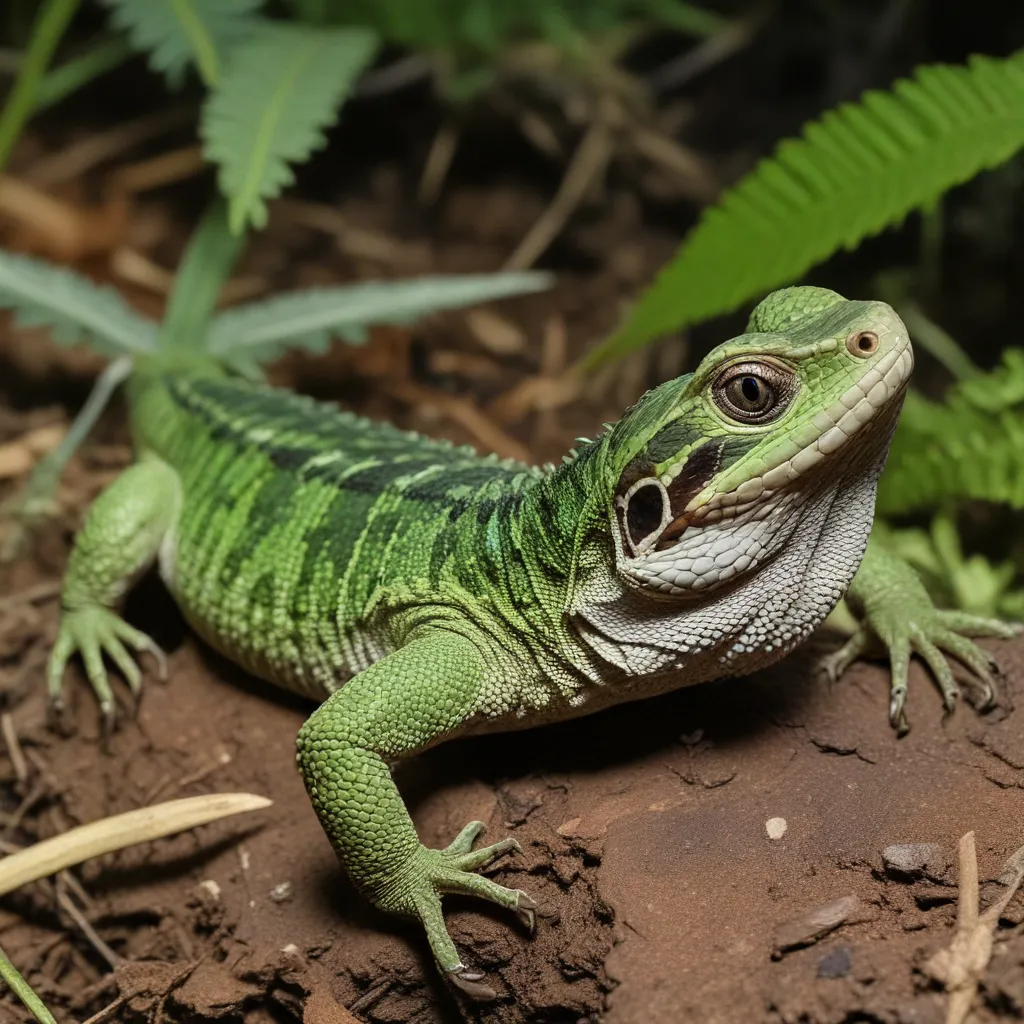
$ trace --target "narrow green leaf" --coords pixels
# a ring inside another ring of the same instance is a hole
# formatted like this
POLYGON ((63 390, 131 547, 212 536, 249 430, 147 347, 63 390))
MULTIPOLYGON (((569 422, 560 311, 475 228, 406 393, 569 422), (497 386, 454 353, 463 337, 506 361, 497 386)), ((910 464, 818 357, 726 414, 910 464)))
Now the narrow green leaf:
POLYGON ((219 81, 223 55, 262 22, 256 14, 264 0, 100 0, 111 12, 111 21, 114 26, 127 32, 134 49, 149 52, 149 62, 154 71, 162 73, 173 88, 181 87, 187 67, 194 62, 208 87, 219 81))
POLYGON ((622 356, 662 334, 726 312, 778 286, 794 281, 814 264, 904 219, 910 212, 933 203, 942 192, 1006 160, 1024 145, 1024 64, 1019 56, 1003 60, 974 56, 966 66, 934 65, 919 68, 912 79, 898 81, 889 92, 870 91, 857 103, 844 104, 805 126, 802 139, 782 141, 774 156, 763 161, 704 214, 675 257, 643 295, 623 326, 585 358, 584 365, 591 368, 622 356))
POLYGON ((55 1019, 42 1001, 31 988, 0 947, 0 977, 33 1015, 40 1024, 56 1024, 55 1019))
POLYGON ((363 28, 329 29, 277 23, 267 23, 232 51, 222 79, 204 105, 201 128, 207 158, 218 165, 220 189, 230 200, 230 223, 233 231, 240 231, 248 221, 257 227, 265 227, 267 216, 265 200, 275 196, 294 179, 288 163, 301 162, 325 142, 323 131, 335 118, 339 106, 378 48, 377 35, 363 28))
POLYGON ((226 204, 219 198, 211 204, 190 240, 179 267, 160 330, 159 345, 161 349, 176 347, 200 350, 205 347, 208 328, 221 288, 231 275, 244 246, 245 236, 232 233, 228 226, 226 204))
POLYGON ((0 169, 4 166, 16 141, 35 107, 38 90, 44 74, 67 27, 79 4, 79 0, 44 0, 36 16, 27 50, 20 63, 15 82, 6 98, 0 118, 0 169))
POLYGON ((101 354, 112 356, 153 352, 156 347, 156 325, 130 308, 118 292, 111 288, 99 286, 74 272, 33 259, 0 250, 0 309, 13 310, 15 326, 49 328, 53 338, 59 344, 71 345, 84 342, 101 354))
POLYGON ((53 69, 40 81, 35 97, 35 110, 39 111, 57 103, 67 96, 127 61, 134 54, 129 43, 123 36, 114 36, 103 40, 91 48, 53 69))
POLYGON ((545 289, 553 282, 548 274, 533 272, 419 278, 402 281, 365 283, 348 286, 306 289, 223 312, 215 317, 208 338, 208 352, 225 360, 243 359, 247 362, 266 362, 291 347, 322 351, 334 336, 358 344, 365 340, 369 325, 406 323, 435 312, 545 289))

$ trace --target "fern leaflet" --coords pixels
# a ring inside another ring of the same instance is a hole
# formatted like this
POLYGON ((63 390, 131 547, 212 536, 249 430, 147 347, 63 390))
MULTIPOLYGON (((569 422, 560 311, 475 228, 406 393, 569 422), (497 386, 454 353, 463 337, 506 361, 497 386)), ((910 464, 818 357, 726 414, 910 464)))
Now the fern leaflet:
POLYGON ((913 78, 899 81, 888 91, 868 91, 859 102, 844 104, 805 126, 803 138, 786 140, 704 214, 679 251, 640 300, 625 324, 584 359, 590 368, 623 355, 662 334, 729 311, 745 301, 796 278, 841 247, 852 248, 863 239, 901 221, 910 212, 931 203, 945 190, 1005 161, 1024 145, 1024 56, 999 60, 975 55, 966 66, 934 65, 920 67, 913 78))
POLYGON ((115 289, 99 286, 68 270, 26 257, 0 251, 0 308, 13 310, 15 327, 47 327, 58 344, 71 345, 87 341, 96 352, 110 356, 148 353, 156 350, 156 324, 133 311, 115 289))
POLYGON ((377 36, 363 28, 328 29, 267 22, 232 51, 223 76, 204 105, 201 127, 207 158, 219 165, 219 186, 230 201, 230 226, 236 234, 249 222, 260 228, 268 221, 265 200, 275 196, 294 179, 288 162, 302 161, 324 143, 323 129, 335 119, 337 108, 356 79, 377 53, 377 36))
POLYGON ((877 508, 881 514, 896 515, 927 508, 937 508, 950 501, 971 500, 1004 503, 1013 508, 1024 508, 1024 349, 1010 348, 1003 352, 1004 365, 994 372, 973 377, 953 387, 944 403, 933 402, 912 391, 908 394, 878 492, 877 508))
POLYGON ((424 277, 408 281, 372 282, 348 286, 307 289, 226 311, 213 318, 206 349, 215 357, 250 371, 255 364, 269 361, 291 347, 323 352, 332 338, 339 337, 357 345, 365 341, 370 325, 407 323, 431 313, 547 288, 552 280, 544 273, 502 273, 445 277, 424 277))
POLYGON ((134 49, 148 52, 150 65, 154 71, 163 73, 173 89, 181 86, 188 65, 194 62, 208 87, 218 81, 223 54, 251 32, 260 21, 255 13, 262 6, 263 0, 101 0, 111 11, 111 22, 116 28, 126 31, 134 49))

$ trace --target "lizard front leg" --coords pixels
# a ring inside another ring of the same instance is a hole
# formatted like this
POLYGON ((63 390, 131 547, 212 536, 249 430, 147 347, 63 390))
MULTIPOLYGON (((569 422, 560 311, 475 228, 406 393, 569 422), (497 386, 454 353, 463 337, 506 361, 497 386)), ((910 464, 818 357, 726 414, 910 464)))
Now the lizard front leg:
POLYGON ((511 838, 474 852, 473 843, 485 827, 482 822, 471 822, 445 850, 429 849, 421 843, 387 764, 451 735, 479 712, 485 679, 485 657, 479 646, 464 636, 440 627, 422 633, 348 682, 315 711, 302 728, 297 741, 299 767, 317 815, 336 852, 355 885, 381 909, 417 918, 423 925, 436 962, 452 982, 472 996, 484 999, 494 995, 478 973, 466 969, 446 928, 441 909, 442 894, 457 893, 477 896, 517 911, 532 928, 535 905, 524 892, 504 887, 473 873, 519 845, 511 838))
POLYGON ((125 645, 139 652, 148 652, 156 658, 162 675, 165 671, 163 653, 149 637, 125 623, 115 609, 131 582, 154 561, 161 544, 175 520, 180 503, 180 483, 174 470, 160 460, 148 459, 129 468, 104 490, 91 508, 72 550, 62 588, 60 629, 48 664, 48 686, 52 701, 59 706, 66 663, 77 650, 82 654, 87 676, 99 700, 107 729, 113 724, 115 702, 104 662, 105 654, 121 671, 135 696, 141 687, 141 671, 125 645))
POLYGON ((952 711, 960 693, 946 657, 951 654, 981 679, 984 706, 994 699, 993 659, 968 637, 1014 637, 1021 629, 1017 625, 956 610, 937 609, 916 571, 909 563, 887 550, 873 534, 861 565, 846 595, 847 603, 860 625, 843 647, 824 662, 829 675, 836 680, 857 658, 878 653, 888 656, 891 666, 891 691, 889 715, 892 726, 901 734, 908 730, 906 711, 909 660, 915 652, 926 662, 938 685, 947 711, 952 711))

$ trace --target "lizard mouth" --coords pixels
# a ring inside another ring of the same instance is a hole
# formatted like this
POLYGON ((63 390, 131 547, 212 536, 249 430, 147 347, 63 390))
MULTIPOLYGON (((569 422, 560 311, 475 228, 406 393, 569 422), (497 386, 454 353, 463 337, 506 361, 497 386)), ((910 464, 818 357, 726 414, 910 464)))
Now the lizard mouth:
MULTIPOLYGON (((864 457, 870 457, 890 439, 914 361, 909 339, 882 355, 872 367, 828 409, 822 410, 767 454, 762 472, 729 490, 708 493, 707 485, 697 494, 691 484, 682 493, 674 488, 675 482, 649 478, 639 483, 647 487, 639 496, 652 506, 652 530, 638 543, 629 538, 634 557, 671 550, 690 527, 703 526, 742 516, 814 473, 862 434, 865 427, 884 418, 891 420, 871 435, 878 443, 865 446, 864 457)), ((708 486, 718 472, 718 449, 708 446, 704 479, 708 486)))

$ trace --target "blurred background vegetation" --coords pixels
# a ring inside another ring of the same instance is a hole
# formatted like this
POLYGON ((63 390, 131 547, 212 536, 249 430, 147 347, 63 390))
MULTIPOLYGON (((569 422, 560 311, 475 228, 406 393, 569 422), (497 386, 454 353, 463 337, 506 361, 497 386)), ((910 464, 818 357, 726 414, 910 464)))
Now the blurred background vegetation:
MULTIPOLYGON (((415 306, 425 320, 352 312, 264 350, 270 379, 344 402, 360 411, 518 458, 554 459, 578 433, 592 433, 655 382, 690 369, 711 345, 742 329, 753 302, 778 284, 803 281, 893 302, 909 324, 919 352, 918 368, 880 495, 884 526, 945 603, 1023 618, 1024 386, 1021 195, 1024 95, 1024 10, 1019 5, 891 0, 793 0, 786 2, 643 0, 7 0, 0 22, 0 246, 114 287, 135 311, 160 319, 191 232, 217 194, 225 200, 220 256, 179 276, 174 305, 188 307, 203 287, 221 307, 307 287, 486 271, 550 270, 556 284, 547 292, 452 312, 452 301, 415 306)), ((50 311, 6 263, 0 270, 0 302, 19 316, 0 333, 0 496, 16 497, 33 469, 51 492, 55 467, 64 473, 54 507, 64 526, 128 449, 117 412, 105 416, 63 472, 80 438, 67 430, 103 367, 101 330, 67 330, 68 310, 50 311)))

